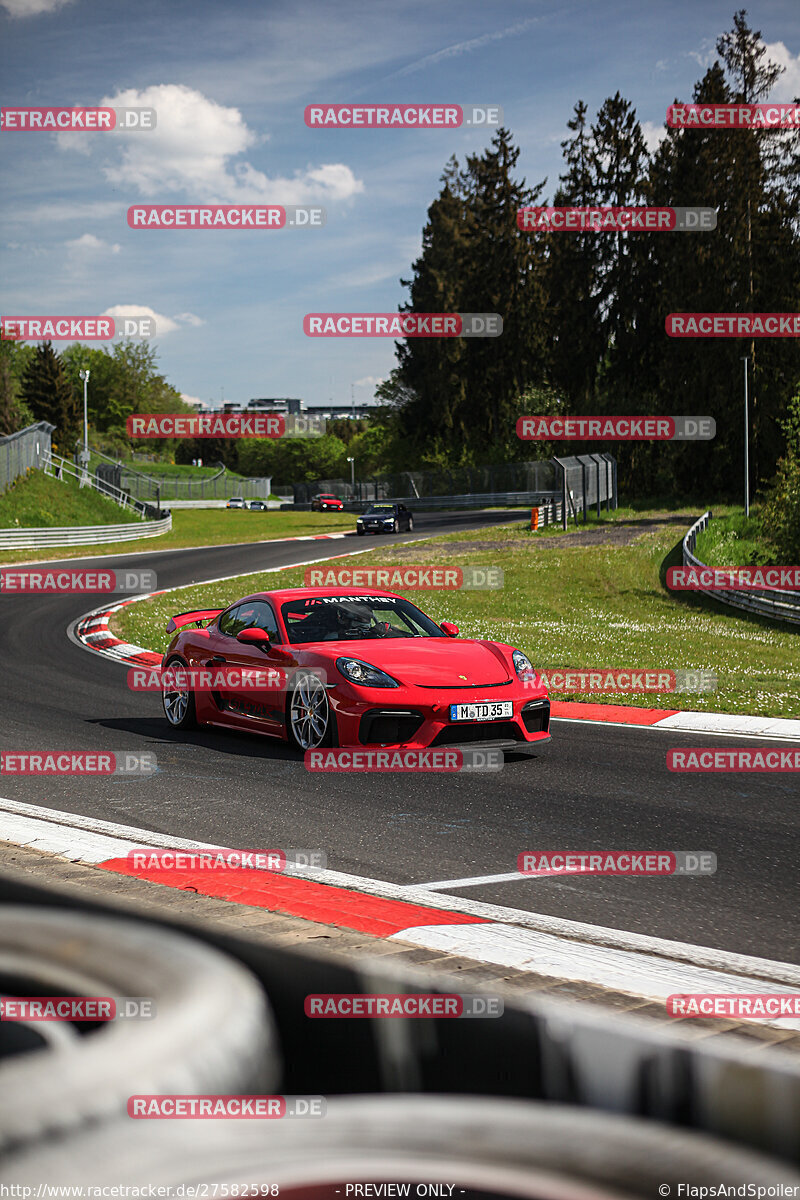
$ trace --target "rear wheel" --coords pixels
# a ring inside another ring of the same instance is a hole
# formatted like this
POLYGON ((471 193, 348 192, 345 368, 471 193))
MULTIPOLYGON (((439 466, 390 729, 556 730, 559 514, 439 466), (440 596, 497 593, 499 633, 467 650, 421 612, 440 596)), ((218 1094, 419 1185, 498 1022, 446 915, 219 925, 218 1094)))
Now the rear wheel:
MULTIPOLYGON (((196 728, 198 724, 196 713, 195 698, 187 680, 186 688, 182 689, 177 681, 162 687, 162 701, 165 715, 169 723, 173 728, 185 730, 196 728)), ((179 669, 187 670, 186 665, 180 658, 172 658, 167 664, 166 668, 175 671, 179 669)))
POLYGON ((295 676, 287 703, 287 732, 289 743, 302 751, 337 744, 335 717, 331 709, 325 685, 316 674, 305 671, 295 676))
POLYGON ((414 525, 413 518, 409 516, 408 521, 408 532, 413 531, 414 525))

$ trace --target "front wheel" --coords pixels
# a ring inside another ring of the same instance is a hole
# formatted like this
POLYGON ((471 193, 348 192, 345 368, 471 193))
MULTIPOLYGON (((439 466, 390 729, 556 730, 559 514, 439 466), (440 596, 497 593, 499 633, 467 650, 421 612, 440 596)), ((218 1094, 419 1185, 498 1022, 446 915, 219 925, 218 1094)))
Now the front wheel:
POLYGON ((393 531, 395 534, 399 533, 400 528, 399 521, 395 518, 393 525, 393 531))
POLYGON ((365 532, 362 528, 357 528, 357 532, 356 530, 358 536, 364 536, 365 532))
MULTIPOLYGON (((185 688, 181 688, 178 680, 162 687, 162 702, 166 718, 170 725, 176 729, 187 730, 196 728, 198 724, 196 713, 195 698, 187 680, 185 688)), ((186 670, 186 665, 181 659, 175 658, 168 662, 166 669, 174 671, 181 669, 186 670)))
POLYGON ((287 734, 290 744, 302 751, 336 744, 336 721, 330 706, 325 685, 314 672, 300 672, 295 677, 287 704, 287 734))

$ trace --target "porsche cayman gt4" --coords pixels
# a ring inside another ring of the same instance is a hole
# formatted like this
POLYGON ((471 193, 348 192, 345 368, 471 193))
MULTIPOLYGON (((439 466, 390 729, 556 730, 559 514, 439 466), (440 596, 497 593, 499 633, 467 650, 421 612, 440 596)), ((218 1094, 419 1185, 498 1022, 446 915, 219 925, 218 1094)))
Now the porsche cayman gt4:
POLYGON ((356 588, 345 591, 323 587, 280 590, 250 595, 222 609, 199 610, 175 615, 166 626, 174 635, 162 660, 164 712, 172 727, 220 726, 257 732, 285 740, 300 751, 329 746, 428 748, 471 745, 532 753, 550 741, 548 694, 525 654, 511 646, 487 640, 459 638, 456 625, 435 622, 405 597, 386 591, 356 588))

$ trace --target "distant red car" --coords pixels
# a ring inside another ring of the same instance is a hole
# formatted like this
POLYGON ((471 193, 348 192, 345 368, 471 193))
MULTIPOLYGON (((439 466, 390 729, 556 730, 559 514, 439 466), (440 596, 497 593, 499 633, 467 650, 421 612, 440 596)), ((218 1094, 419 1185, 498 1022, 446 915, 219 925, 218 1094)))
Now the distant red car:
POLYGON ((311 511, 322 511, 331 510, 342 511, 344 507, 343 501, 339 498, 332 494, 318 494, 313 497, 311 501, 311 511))
POLYGON ((345 591, 320 587, 281 590, 250 595, 221 610, 200 610, 176 615, 166 627, 175 634, 162 660, 162 667, 209 670, 224 663, 226 672, 274 670, 282 679, 280 690, 229 687, 223 692, 191 688, 191 676, 184 677, 184 689, 174 677, 165 681, 162 699, 167 720, 179 730, 205 724, 255 731, 276 737, 303 751, 322 746, 384 746, 422 749, 476 744, 510 751, 531 750, 549 742, 549 698, 526 655, 510 646, 483 639, 459 639, 457 627, 447 622, 439 625, 402 596, 386 591, 356 588, 345 591))

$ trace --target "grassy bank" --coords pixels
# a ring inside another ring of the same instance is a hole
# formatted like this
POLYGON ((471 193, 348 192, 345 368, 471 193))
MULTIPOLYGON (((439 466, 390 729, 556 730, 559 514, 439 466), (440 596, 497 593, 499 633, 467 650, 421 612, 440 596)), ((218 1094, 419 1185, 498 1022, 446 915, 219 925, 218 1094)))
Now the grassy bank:
MULTIPOLYGON (((502 567, 505 587, 492 591, 406 593, 435 619, 455 621, 463 636, 488 638, 516 645, 541 669, 602 667, 704 669, 718 674, 717 692, 617 697, 575 696, 568 699, 779 716, 800 716, 800 637, 691 594, 670 594, 664 583, 665 567, 679 563, 678 544, 697 513, 668 514, 638 510, 563 535, 550 529, 532 535, 524 526, 492 527, 392 548, 381 543, 374 553, 336 561, 335 567, 414 563, 502 567)), ((194 586, 126 608, 115 618, 117 633, 127 640, 162 652, 168 641, 164 626, 171 613, 196 607, 221 607, 249 591, 303 585, 304 569, 254 574, 220 584, 194 586)))
POLYGON ((36 469, 16 480, 12 486, 0 495, 0 528, 11 529, 26 528, 100 525, 126 523, 139 524, 139 518, 91 488, 79 488, 77 480, 68 477, 60 482, 36 469))

